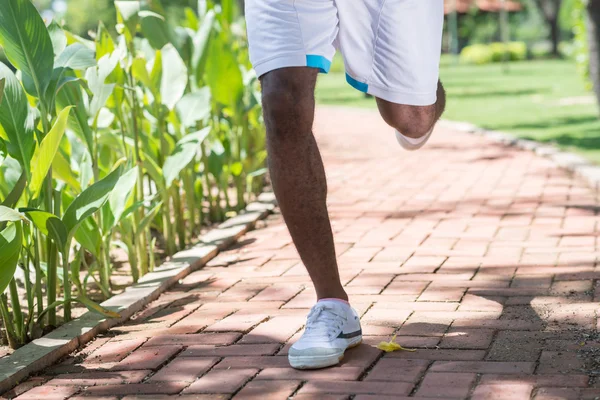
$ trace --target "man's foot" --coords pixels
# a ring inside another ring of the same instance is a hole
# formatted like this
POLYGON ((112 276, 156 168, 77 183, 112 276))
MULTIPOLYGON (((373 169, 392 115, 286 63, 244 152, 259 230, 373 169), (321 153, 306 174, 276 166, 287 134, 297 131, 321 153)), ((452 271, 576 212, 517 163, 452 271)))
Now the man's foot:
POLYGON ((362 342, 362 332, 359 318, 355 310, 348 304, 340 300, 319 300, 311 310, 308 316, 305 331, 301 338, 290 348, 288 356, 290 364, 295 369, 317 369, 337 365, 342 359, 346 349, 357 346, 362 342))
POLYGON ((395 132, 397 140, 402 147, 406 150, 412 151, 417 150, 424 146, 430 138, 434 128, 432 128, 427 134, 419 138, 412 138, 402 135, 397 129, 395 132))

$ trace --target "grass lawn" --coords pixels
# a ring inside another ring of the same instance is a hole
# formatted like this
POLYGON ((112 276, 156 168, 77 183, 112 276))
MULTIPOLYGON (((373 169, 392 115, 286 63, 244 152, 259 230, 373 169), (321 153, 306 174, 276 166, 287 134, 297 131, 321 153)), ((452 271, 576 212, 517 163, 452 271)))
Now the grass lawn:
MULTIPOLYGON (((573 62, 560 60, 529 61, 510 64, 508 73, 503 72, 501 65, 470 66, 453 64, 447 57, 442 62, 441 77, 448 93, 448 105, 444 118, 457 121, 467 121, 485 128, 512 133, 522 137, 545 142, 553 142, 559 146, 582 154, 595 162, 600 163, 600 120, 597 106, 591 93, 587 92, 573 62)), ((375 102, 346 84, 341 63, 336 58, 331 74, 320 77, 317 87, 317 102, 323 104, 368 107, 375 107, 375 102)))

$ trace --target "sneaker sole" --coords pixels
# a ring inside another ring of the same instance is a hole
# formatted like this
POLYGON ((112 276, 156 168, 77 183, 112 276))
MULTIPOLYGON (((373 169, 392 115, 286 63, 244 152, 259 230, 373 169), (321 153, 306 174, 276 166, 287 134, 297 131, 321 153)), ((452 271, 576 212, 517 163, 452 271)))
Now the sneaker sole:
POLYGON ((314 369, 320 369, 330 367, 336 365, 343 360, 345 351, 352 348, 359 346, 362 342, 362 336, 360 340, 355 343, 350 344, 346 349, 340 353, 329 356, 324 357, 314 356, 304 356, 288 357, 289 362, 291 367, 295 369, 305 370, 314 369))

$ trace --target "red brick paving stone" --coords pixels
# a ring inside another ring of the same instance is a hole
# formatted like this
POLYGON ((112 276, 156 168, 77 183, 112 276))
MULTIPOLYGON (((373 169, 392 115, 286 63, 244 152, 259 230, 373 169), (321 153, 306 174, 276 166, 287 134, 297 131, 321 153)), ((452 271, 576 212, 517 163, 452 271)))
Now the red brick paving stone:
POLYGON ((574 388, 539 388, 534 396, 534 400, 576 400, 580 399, 580 389, 574 388))
POLYGON ((2 395, 2 399, 11 399, 16 397, 38 386, 42 385, 51 378, 47 376, 40 376, 38 377, 31 377, 26 381, 16 386, 2 395))
POLYGON ((250 379, 258 373, 259 369, 249 368, 244 368, 246 369, 214 370, 214 369, 186 388, 183 394, 208 393, 234 393, 250 379))
POLYGON ((368 374, 364 381, 391 381, 415 383, 423 374, 431 362, 427 360, 410 360, 387 358, 383 358, 377 362, 372 370, 368 374))
POLYGON ((282 380, 280 381, 251 381, 238 393, 232 398, 235 400, 277 400, 286 399, 293 394, 301 383, 300 381, 290 381, 282 380))
POLYGON ((162 368, 147 381, 151 383, 158 382, 193 382, 205 373, 220 360, 217 358, 180 357, 177 357, 162 368))
POLYGON ((201 307, 172 326, 172 328, 179 328, 183 326, 190 326, 191 328, 196 330, 196 332, 208 326, 213 324, 223 318, 231 314, 235 310, 229 309, 223 309, 219 310, 213 309, 206 309, 201 307))
POLYGON ((103 363, 118 362, 125 358, 129 354, 143 344, 146 338, 137 338, 139 339, 134 339, 122 341, 108 342, 90 354, 82 364, 96 364, 103 363))
POLYGON ((267 368, 275 368, 288 367, 289 365, 287 356, 242 356, 244 357, 236 356, 226 357, 218 364, 213 368, 218 369, 246 368, 249 366, 262 369, 267 368))
POLYGON ((280 348, 280 343, 268 343, 266 344, 238 344, 226 346, 208 346, 202 345, 194 346, 190 346, 179 355, 182 357, 217 357, 240 356, 253 356, 274 355, 280 348))
MULTIPOLYGON (((171 400, 175 399, 180 400, 229 400, 230 395, 216 394, 192 394, 190 395, 182 395, 175 397, 171 395, 132 395, 123 397, 121 400, 171 400)), ((85 397, 79 400, 85 400, 89 398, 85 397)))
MULTIPOLYGON (((400 396, 392 396, 372 395, 358 395, 354 397, 354 400, 414 400, 415 398, 416 397, 400 396)), ((423 397, 418 397, 419 400, 425 400, 438 399, 427 397, 428 398, 423 397)))
POLYGON ((494 361, 537 361, 543 348, 545 347, 544 335, 539 332, 533 331, 499 331, 490 349, 486 359, 494 361))
POLYGON ((146 343, 143 348, 154 347, 168 345, 183 345, 187 346, 194 345, 216 345, 223 346, 232 344, 241 337, 241 334, 234 332, 225 332, 221 333, 203 333, 179 335, 166 335, 153 338, 146 343))
POLYGON ((441 316, 433 317, 429 315, 423 315, 419 312, 414 312, 400 329, 398 332, 399 335, 410 336, 442 336, 447 330, 452 322, 453 318, 441 316))
POLYGON ((472 373, 444 373, 429 372, 425 376, 416 394, 419 397, 433 397, 450 399, 453 398, 462 399, 467 397, 476 378, 476 374, 472 373))
POLYGON ((467 289, 461 288, 451 288, 429 287, 419 296, 418 301, 421 302, 456 302, 460 301, 464 294, 467 289))
POLYGON ((419 282, 397 281, 392 281, 384 290, 381 294, 390 295, 412 295, 419 296, 423 291, 428 286, 428 282, 419 282))
POLYGON ((18 396, 14 400, 64 400, 73 395, 77 393, 80 389, 75 387, 63 386, 57 386, 43 385, 34 388, 18 396))
POLYGON ((502 297, 488 296, 483 296, 470 294, 466 294, 462 299, 458 311, 503 311, 503 304, 505 303, 506 299, 502 297))
POLYGON ((133 370, 156 369, 180 351, 183 347, 175 345, 165 345, 158 347, 153 347, 141 348, 135 351, 118 363, 111 369, 116 371, 133 370))
POLYGON ((348 400, 350 396, 346 395, 316 394, 312 394, 308 393, 310 394, 298 394, 293 397, 293 400, 348 400))
POLYGON ((409 394, 413 386, 411 383, 399 382, 349 382, 325 381, 309 381, 299 390, 298 394, 348 394, 346 395, 357 394, 388 395, 400 396, 409 394))
POLYGON ((89 372, 59 375, 55 378, 49 381, 46 385, 63 386, 85 386, 110 385, 132 383, 139 383, 153 371, 149 370, 142 370, 140 371, 130 371, 108 372, 89 372))
POLYGON ((283 379, 288 380, 297 380, 306 381, 321 380, 344 381, 357 381, 366 368, 358 367, 336 366, 321 370, 297 370, 290 367, 286 368, 266 368, 262 370, 254 380, 279 380, 283 379))
POLYGON ((243 332, 247 331, 267 318, 268 318, 268 315, 259 313, 253 314, 242 314, 238 312, 219 321, 205 329, 205 331, 219 332, 234 331, 239 331, 243 332))
POLYGON ((429 370, 433 372, 471 372, 485 374, 485 373, 496 374, 532 374, 536 363, 530 362, 503 362, 481 361, 436 361, 429 370))
POLYGON ((260 343, 285 342, 300 329, 305 324, 305 317, 286 317, 282 316, 272 318, 267 321, 261 323, 253 329, 240 340, 240 343, 260 343))
POLYGON ((473 400, 529 400, 531 397, 531 393, 533 390, 533 385, 529 383, 516 383, 516 382, 508 384, 502 382, 498 383, 490 383, 481 385, 481 384, 476 387, 471 398, 473 400))
POLYGON ((583 388, 585 389, 581 389, 581 399, 584 400, 598 400, 600 397, 600 389, 596 388, 583 388))
POLYGON ((481 375, 480 384, 497 383, 501 381, 509 384, 514 383, 522 383, 524 382, 531 383, 536 387, 578 387, 582 388, 588 386, 589 378, 587 375, 578 374, 565 375, 522 375, 518 376, 510 375, 484 374, 486 375, 481 375))
POLYGON ((414 247, 407 247, 391 246, 392 245, 384 247, 382 251, 378 252, 372 260, 374 262, 397 262, 398 266, 402 263, 406 261, 415 251, 414 247))
POLYGON ((302 287, 298 285, 295 286, 293 285, 275 284, 263 290, 249 301, 283 301, 287 302, 299 293, 302 289, 302 287))
POLYGON ((98 386, 89 387, 84 389, 84 396, 112 396, 141 395, 156 395, 167 394, 174 395, 182 391, 189 383, 183 382, 162 382, 158 383, 149 383, 129 384, 98 386))
POLYGON ((582 359, 578 357, 577 352, 557 351, 547 351, 543 350, 541 355, 538 368, 537 368, 536 373, 541 374, 572 374, 581 372, 584 367, 584 363, 582 359))
POLYGON ((74 397, 70 397, 69 400, 118 400, 118 396, 76 396, 74 397))
POLYGON ((451 328, 443 337, 439 345, 440 348, 455 349, 487 349, 492 342, 495 331, 487 329, 475 329, 455 328, 451 328))

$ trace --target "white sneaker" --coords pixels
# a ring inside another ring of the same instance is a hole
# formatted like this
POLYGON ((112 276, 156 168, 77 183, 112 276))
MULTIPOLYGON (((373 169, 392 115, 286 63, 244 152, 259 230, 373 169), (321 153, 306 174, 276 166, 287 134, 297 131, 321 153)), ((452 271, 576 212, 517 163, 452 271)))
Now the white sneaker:
POLYGON ((416 139, 408 137, 403 135, 397 130, 395 132, 397 140, 402 147, 406 150, 412 151, 417 150, 424 146, 432 135, 434 128, 433 128, 424 136, 416 139))
POLYGON ((351 306, 341 301, 331 300, 320 300, 311 310, 308 316, 305 331, 301 338, 290 348, 288 356, 291 367, 298 369, 315 369, 328 367, 338 364, 342 359, 346 349, 357 346, 362 342, 362 333, 359 316, 351 306))

